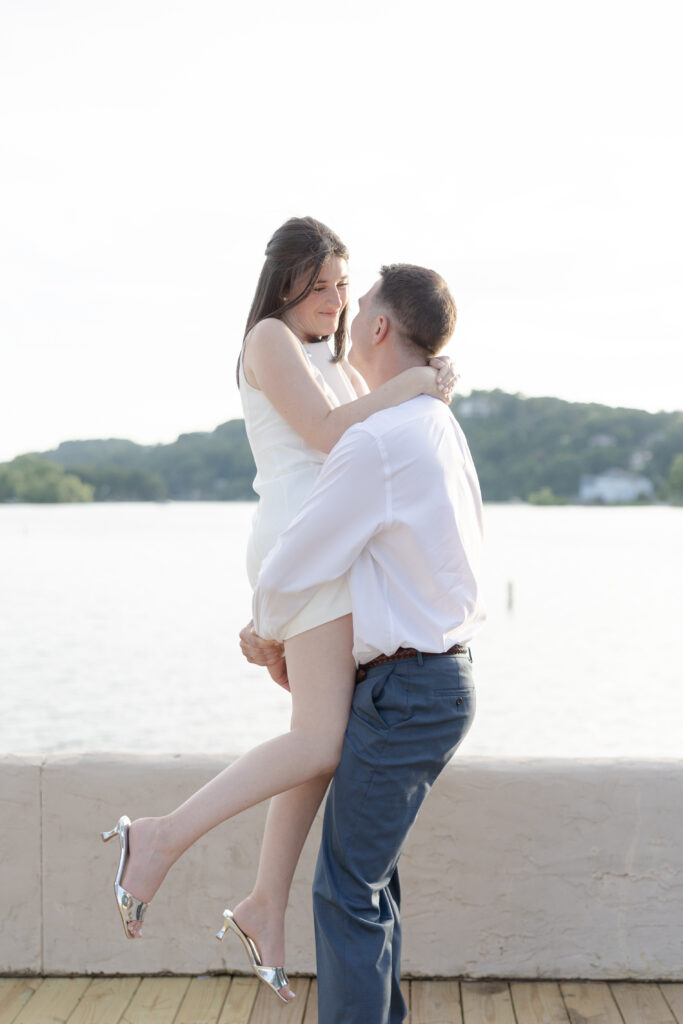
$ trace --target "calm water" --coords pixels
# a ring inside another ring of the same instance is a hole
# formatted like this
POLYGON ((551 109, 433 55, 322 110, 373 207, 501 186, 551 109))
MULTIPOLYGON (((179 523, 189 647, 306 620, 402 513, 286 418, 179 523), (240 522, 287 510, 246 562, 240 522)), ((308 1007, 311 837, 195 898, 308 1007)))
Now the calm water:
MULTIPOLYGON (((182 503, 56 506, 0 506, 0 752, 73 750, 236 753, 288 727, 289 697, 272 684, 264 671, 244 663, 237 642, 238 629, 250 618, 250 594, 243 563, 253 504, 182 503)), ((487 506, 485 590, 490 620, 473 645, 479 713, 462 751, 466 754, 683 757, 683 663, 680 619, 683 606, 683 508, 537 508, 525 506, 487 506), (508 582, 513 584, 514 608, 507 609, 508 582)))

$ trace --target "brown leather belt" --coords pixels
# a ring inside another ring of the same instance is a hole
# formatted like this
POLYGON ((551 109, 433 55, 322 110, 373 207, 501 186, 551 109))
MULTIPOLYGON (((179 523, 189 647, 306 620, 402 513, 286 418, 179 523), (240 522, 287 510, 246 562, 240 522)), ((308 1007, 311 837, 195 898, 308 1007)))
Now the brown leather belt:
POLYGON ((356 683, 362 682, 366 677, 368 670, 378 665, 392 661, 418 657, 421 653, 421 657, 426 658, 437 657, 454 654, 468 654, 468 648, 459 644, 455 644, 451 648, 444 652, 435 652, 427 653, 418 651, 414 648, 400 648, 391 655, 380 654, 369 662, 358 666, 356 674, 356 683))

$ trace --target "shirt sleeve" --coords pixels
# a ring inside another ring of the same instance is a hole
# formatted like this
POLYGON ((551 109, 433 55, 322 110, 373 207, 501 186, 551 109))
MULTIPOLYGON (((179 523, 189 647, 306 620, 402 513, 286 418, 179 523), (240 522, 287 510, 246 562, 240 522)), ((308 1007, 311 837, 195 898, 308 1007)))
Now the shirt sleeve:
POLYGON ((306 605, 320 585, 338 578, 347 572, 369 540, 385 523, 387 508, 387 477, 382 450, 375 437, 361 427, 352 427, 343 436, 327 457, 312 492, 263 563, 253 598, 253 618, 255 631, 265 639, 281 640, 287 625, 306 605))

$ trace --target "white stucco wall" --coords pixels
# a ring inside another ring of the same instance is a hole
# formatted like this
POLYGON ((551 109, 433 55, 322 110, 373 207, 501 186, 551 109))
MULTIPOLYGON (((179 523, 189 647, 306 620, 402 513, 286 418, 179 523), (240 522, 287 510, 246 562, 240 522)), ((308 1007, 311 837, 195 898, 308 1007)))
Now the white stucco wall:
MULTIPOLYGON (((401 861, 405 973, 425 976, 683 979, 683 761, 498 760, 461 757, 445 771, 425 805, 401 861)), ((213 756, 88 756, 0 757, 1 830, 0 973, 187 973, 245 969, 241 947, 234 938, 215 941, 223 907, 233 905, 248 891, 254 876, 266 807, 258 807, 219 827, 195 846, 171 872, 148 913, 144 940, 133 942, 124 938, 112 891, 119 846, 100 842, 99 831, 113 826, 121 812, 136 816, 166 812, 226 765, 226 760, 213 756)), ((319 820, 306 846, 294 884, 288 918, 288 969, 293 973, 315 971, 310 888, 319 833, 319 820)))

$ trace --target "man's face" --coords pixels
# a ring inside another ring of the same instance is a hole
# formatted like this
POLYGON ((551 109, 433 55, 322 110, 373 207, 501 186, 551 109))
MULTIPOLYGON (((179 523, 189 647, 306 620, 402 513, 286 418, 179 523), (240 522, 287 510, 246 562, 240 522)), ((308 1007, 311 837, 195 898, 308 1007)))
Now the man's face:
POLYGON ((368 371, 372 364, 375 353, 372 341, 374 336, 377 318, 377 310, 375 302, 375 297, 381 286, 381 280, 378 280, 358 301, 359 309, 350 326, 350 333, 352 345, 349 355, 349 362, 368 380, 368 371))

